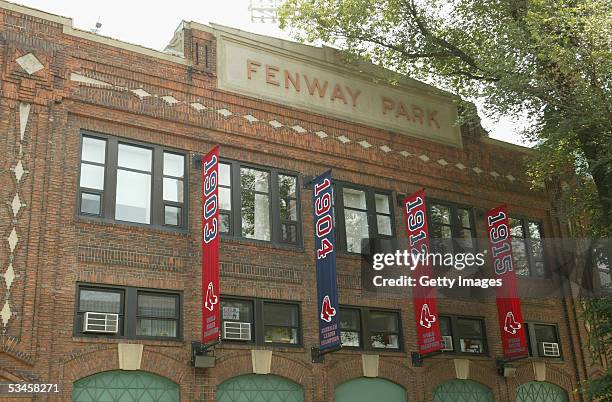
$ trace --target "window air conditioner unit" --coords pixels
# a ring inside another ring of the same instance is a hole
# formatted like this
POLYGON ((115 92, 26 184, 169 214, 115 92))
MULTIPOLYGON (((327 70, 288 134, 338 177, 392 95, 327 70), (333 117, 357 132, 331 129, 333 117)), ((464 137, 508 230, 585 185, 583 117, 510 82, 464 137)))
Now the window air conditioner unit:
POLYGON ((84 316, 83 327, 83 332, 92 333, 101 333, 114 334, 118 333, 119 322, 119 318, 118 314, 108 313, 85 312, 84 316))
POLYGON ((239 322, 225 321, 223 324, 223 338, 230 340, 240 340, 247 341, 251 340, 251 323, 247 322, 239 322))
POLYGON ((452 351, 454 350, 452 336, 442 336, 442 351, 452 351))
POLYGON ((542 356, 549 357, 560 357, 560 350, 559 345, 558 343, 546 342, 541 342, 540 344, 542 356))

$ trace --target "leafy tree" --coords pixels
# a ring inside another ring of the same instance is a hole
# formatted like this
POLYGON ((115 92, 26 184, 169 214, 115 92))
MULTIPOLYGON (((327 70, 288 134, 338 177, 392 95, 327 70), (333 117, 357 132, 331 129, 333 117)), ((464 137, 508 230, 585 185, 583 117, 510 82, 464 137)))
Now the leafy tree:
MULTIPOLYGON (((347 51, 348 56, 367 59, 390 70, 428 82, 456 93, 465 99, 479 99, 491 115, 513 115, 528 116, 532 123, 524 135, 535 144, 536 153, 529 172, 535 182, 563 176, 564 172, 577 178, 573 186, 563 186, 567 216, 586 216, 589 223, 585 228, 594 236, 612 236, 612 2, 608 0, 287 0, 279 12, 282 27, 291 26, 298 38, 308 42, 322 42, 347 51)), ((608 298, 588 304, 585 316, 590 321, 594 344, 610 353, 612 341, 609 335, 611 302, 608 298)), ((592 397, 611 397, 612 371, 608 370, 603 381, 590 388, 592 397)))
POLYGON ((288 0, 280 10, 281 27, 291 25, 299 38, 309 42, 321 41, 349 51, 353 55, 366 58, 389 69, 419 79, 426 80, 469 99, 481 98, 489 114, 528 115, 534 123, 526 135, 537 143, 543 157, 535 161, 532 174, 540 180, 571 166, 581 173, 587 173, 594 183, 598 221, 606 234, 612 232, 612 66, 612 2, 607 0, 302 0, 288 0))

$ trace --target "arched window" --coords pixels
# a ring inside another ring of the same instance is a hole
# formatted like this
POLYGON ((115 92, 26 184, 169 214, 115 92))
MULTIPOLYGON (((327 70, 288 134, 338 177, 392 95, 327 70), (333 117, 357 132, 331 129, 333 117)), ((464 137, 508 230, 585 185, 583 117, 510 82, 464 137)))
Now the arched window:
POLYGON ((466 380, 451 380, 441 384, 433 392, 434 402, 493 402, 493 395, 491 390, 487 387, 474 381, 466 380))
POLYGON ((271 402, 304 402, 304 393, 301 386, 289 380, 273 375, 266 375, 248 374, 231 378, 220 384, 217 388, 217 402, 258 402, 262 401, 271 402))
POLYGON ((551 383, 533 381, 521 385, 517 390, 516 402, 567 402, 568 400, 567 394, 565 390, 551 383))
POLYGON ((73 388, 73 402, 95 402, 99 401, 130 402, 143 400, 154 402, 177 402, 180 400, 179 395, 179 386, 170 380, 157 375, 141 371, 130 371, 115 370, 95 374, 81 379, 75 382, 73 388))
POLYGON ((336 387, 335 392, 335 402, 370 402, 374 401, 395 402, 406 402, 406 390, 402 387, 390 381, 378 378, 358 378, 346 382, 336 387))

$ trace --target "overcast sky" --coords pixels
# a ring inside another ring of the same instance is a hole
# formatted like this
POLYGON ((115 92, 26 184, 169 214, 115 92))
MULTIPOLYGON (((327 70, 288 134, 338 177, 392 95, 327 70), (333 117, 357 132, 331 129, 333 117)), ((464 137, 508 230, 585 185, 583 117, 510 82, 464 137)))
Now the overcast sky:
MULTIPOLYGON (((288 34, 283 32, 273 23, 252 22, 249 8, 250 0, 176 0, 160 2, 137 0, 101 0, 97 1, 77 0, 13 0, 13 2, 63 16, 72 18, 74 26, 81 29, 90 30, 94 28, 97 21, 101 22, 100 34, 162 51, 173 35, 174 31, 182 20, 204 23, 212 22, 266 35, 289 39, 288 34)), ((480 112, 484 126, 490 133, 491 137, 513 143, 524 145, 518 133, 524 123, 514 121, 508 117, 504 117, 497 121, 489 120, 480 112)))

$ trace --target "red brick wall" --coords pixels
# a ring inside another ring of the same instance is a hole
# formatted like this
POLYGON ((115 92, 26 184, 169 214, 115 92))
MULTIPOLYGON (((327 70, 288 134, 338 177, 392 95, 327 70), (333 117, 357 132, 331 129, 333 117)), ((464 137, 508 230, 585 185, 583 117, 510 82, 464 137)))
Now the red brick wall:
MULTIPOLYGON (((69 398, 73 381, 96 372, 118 368, 116 340, 74 338, 72 334, 76 281, 180 290, 184 295, 184 342, 145 341, 142 368, 180 383, 182 399, 212 401, 216 385, 233 376, 251 372, 250 349, 229 343, 216 349, 217 365, 213 370, 190 368, 190 341, 199 338, 200 279, 199 171, 189 168, 189 227, 185 233, 92 221, 76 215, 80 132, 81 128, 200 153, 218 143, 223 157, 314 175, 331 166, 337 179, 406 194, 424 185, 432 197, 473 206, 481 211, 505 200, 512 212, 544 220, 547 234, 556 236, 561 230, 545 192, 531 190, 525 176, 524 153, 464 135, 463 150, 216 90, 216 49, 213 35, 192 29, 185 31, 185 56, 192 65, 179 64, 64 34, 61 25, 0 8, 0 153, 0 202, 10 201, 17 190, 25 206, 14 221, 10 208, 0 208, 0 237, 7 238, 12 227, 17 227, 20 239, 12 259, 17 276, 8 296, 2 284, 1 304, 7 296, 14 314, 0 337, 0 366, 8 375, 62 384, 62 399, 69 398), (14 62, 17 57, 32 53, 45 67, 30 76, 14 62), (32 104, 24 141, 19 138, 19 103, 32 104), (21 159, 29 173, 17 184, 11 168, 21 159), (416 156, 385 154, 376 148, 384 143, 394 150, 406 149, 416 156), (110 84, 94 85, 70 80, 71 72, 110 84), (171 106, 161 98, 169 94, 181 102, 171 106), (141 99, 130 91, 141 88, 151 95, 141 99), (366 149, 355 143, 364 138, 376 146, 366 149), (347 146, 331 136, 344 135, 352 140, 347 146), (296 124, 310 131, 300 135, 290 128, 296 124), (285 124, 277 130, 267 123, 275 119, 285 124), (330 136, 322 140, 311 133, 322 130, 330 136), (190 105, 196 101, 208 108, 200 112, 190 105), (250 113, 260 121, 250 123, 243 117, 250 113), (220 109, 230 110, 232 116, 222 117, 220 109), (424 153, 430 160, 426 162, 416 157, 424 153), (464 171, 454 166, 457 162, 466 165, 464 171), (437 162, 440 158, 448 162, 445 167, 437 162), (503 176, 510 174, 518 180, 512 181, 503 176), (482 173, 470 170, 477 165, 482 173)), ((326 357, 325 364, 310 364, 310 347, 318 342, 314 296, 316 292, 312 239, 311 194, 306 190, 301 192, 304 249, 287 249, 224 238, 221 245, 221 287, 225 294, 301 301, 304 348, 274 348, 272 372, 303 385, 307 402, 331 401, 336 384, 362 375, 360 352, 342 351, 326 357)), ((455 376, 452 357, 442 356, 427 360, 423 368, 411 367, 409 353, 417 347, 409 297, 365 297, 359 285, 360 258, 342 254, 337 257, 341 304, 400 309, 405 352, 381 352, 380 375, 407 388, 410 400, 430 400, 434 386, 455 376)), ((524 301, 524 319, 558 322, 565 361, 549 364, 550 380, 570 391, 584 375, 584 359, 570 302, 524 301)), ((530 361, 518 363, 519 377, 510 381, 496 375, 493 357, 474 357, 470 377, 492 388, 498 400, 511 400, 516 385, 534 378, 530 361)), ((446 314, 485 315, 491 356, 501 355, 495 301, 440 301, 439 309, 446 314)), ((9 252, 3 239, 0 268, 8 266, 9 252)), ((403 225, 400 214, 395 214, 399 234, 403 225)))

